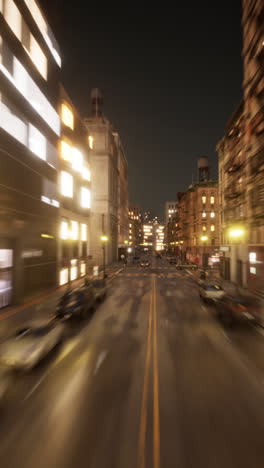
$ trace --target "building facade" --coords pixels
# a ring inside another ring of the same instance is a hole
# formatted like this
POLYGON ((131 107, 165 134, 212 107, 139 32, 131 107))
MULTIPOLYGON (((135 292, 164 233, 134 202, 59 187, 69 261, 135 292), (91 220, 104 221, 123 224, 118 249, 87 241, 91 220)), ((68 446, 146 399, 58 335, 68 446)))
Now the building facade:
POLYGON ((165 203, 165 210, 164 214, 165 224, 165 238, 166 248, 168 253, 177 253, 176 243, 178 240, 178 229, 179 225, 178 220, 178 201, 169 201, 165 203))
POLYGON ((140 249, 143 242, 142 218, 141 212, 139 207, 134 205, 135 206, 130 206, 129 211, 129 224, 128 243, 130 247, 131 247, 136 251, 140 249))
POLYGON ((58 269, 59 275, 58 282, 60 286, 84 276, 88 271, 89 264, 88 257, 90 254, 90 227, 89 223, 90 219, 91 199, 91 175, 88 148, 87 132, 83 122, 69 97, 62 86, 60 88, 60 106, 59 108, 61 120, 61 138, 59 146, 59 169, 58 186, 60 197, 59 220, 60 228, 60 232, 58 244, 58 269))
POLYGON ((264 5, 262 0, 244 0, 242 21, 243 31, 243 52, 244 76, 243 87, 244 91, 243 102, 239 107, 227 126, 227 133, 217 146, 219 157, 219 178, 221 229, 221 250, 223 251, 221 260, 222 272, 223 277, 258 292, 264 293, 264 181, 263 177, 264 163, 264 63, 264 5))
POLYGON ((242 102, 227 125, 227 133, 217 146, 219 158, 219 212, 220 226, 221 274, 224 279, 233 281, 244 286, 247 282, 248 254, 247 239, 246 235, 241 237, 238 242, 229 235, 233 232, 244 230, 249 210, 247 192, 247 162, 246 153, 244 150, 244 134, 245 130, 244 107, 242 102))
POLYGON ((18 2, 11 0, 0 0, 0 175, 0 308, 13 303, 19 303, 57 284, 57 241, 59 210, 59 198, 57 188, 58 155, 57 151, 60 134, 60 118, 58 113, 60 68, 61 64, 60 53, 57 43, 43 14, 34 0, 22 0, 18 2))
POLYGON ((101 238, 103 234, 107 239, 105 246, 106 263, 109 264, 118 260, 118 247, 125 242, 128 232, 128 199, 127 164, 119 136, 109 121, 103 116, 102 105, 103 105, 101 92, 97 89, 92 89, 92 118, 85 118, 85 124, 88 134, 88 138, 90 150, 90 159, 92 179, 92 199, 91 222, 91 247, 93 263, 101 265, 103 261, 103 249, 101 238))
POLYGON ((262 0, 244 0, 242 21, 243 31, 243 47, 244 79, 243 83, 244 95, 244 111, 245 121, 244 150, 247 156, 247 186, 248 214, 247 218, 248 240, 248 285, 250 289, 261 291, 264 295, 264 176, 263 178, 264 170, 264 4, 262 0))
POLYGON ((176 243, 179 248, 181 259, 196 263, 201 266, 208 267, 212 261, 217 261, 219 246, 219 226, 218 203, 218 183, 211 181, 195 183, 191 185, 186 192, 181 194, 179 201, 179 219, 178 240, 176 243))

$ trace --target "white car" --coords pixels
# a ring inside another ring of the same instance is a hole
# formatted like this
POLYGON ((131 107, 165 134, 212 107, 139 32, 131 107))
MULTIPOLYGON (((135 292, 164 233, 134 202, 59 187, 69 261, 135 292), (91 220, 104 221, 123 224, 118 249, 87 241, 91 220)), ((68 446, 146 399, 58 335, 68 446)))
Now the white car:
POLYGON ((39 325, 37 324, 33 324, 21 327, 21 329, 17 330, 14 335, 7 339, 4 343, 0 345, 0 361, 2 365, 10 369, 25 370, 25 371, 30 370, 36 366, 53 348, 62 341, 64 332, 64 325, 53 320, 52 320, 47 323, 39 325))
POLYGON ((214 300, 221 299, 225 296, 225 292, 220 285, 216 284, 204 283, 206 284, 201 284, 199 288, 199 294, 202 299, 206 301, 207 300, 214 300))

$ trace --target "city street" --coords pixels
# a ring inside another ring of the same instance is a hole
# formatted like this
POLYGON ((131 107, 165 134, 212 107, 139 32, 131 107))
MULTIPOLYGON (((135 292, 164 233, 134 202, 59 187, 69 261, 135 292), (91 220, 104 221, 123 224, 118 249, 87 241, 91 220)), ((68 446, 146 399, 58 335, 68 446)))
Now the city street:
MULTIPOLYGON (((91 320, 67 327, 63 344, 48 359, 27 375, 12 375, 13 385, 6 406, 1 408, 0 431, 0 466, 6 468, 80 468, 84 467, 97 468, 206 468, 262 468, 264 461, 263 439, 264 423, 264 330, 249 322, 229 330, 224 328, 215 318, 212 309, 201 302, 195 281, 188 271, 178 271, 164 260, 152 258, 150 269, 129 265, 109 282, 108 298, 98 308, 91 320)), ((1 322, 5 330, 14 325, 11 317, 1 322)), ((16 324, 20 321, 17 313, 16 324)))

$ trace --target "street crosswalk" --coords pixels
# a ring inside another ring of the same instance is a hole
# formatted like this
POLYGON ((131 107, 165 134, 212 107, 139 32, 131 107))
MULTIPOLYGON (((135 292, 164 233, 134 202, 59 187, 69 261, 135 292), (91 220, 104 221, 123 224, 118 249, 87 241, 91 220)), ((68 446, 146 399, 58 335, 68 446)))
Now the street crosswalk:
POLYGON ((157 273, 149 271, 147 272, 123 272, 117 276, 124 278, 132 278, 147 277, 151 277, 151 274, 154 274, 157 278, 172 279, 177 277, 180 278, 185 278, 185 275, 182 274, 178 272, 164 273, 157 273))

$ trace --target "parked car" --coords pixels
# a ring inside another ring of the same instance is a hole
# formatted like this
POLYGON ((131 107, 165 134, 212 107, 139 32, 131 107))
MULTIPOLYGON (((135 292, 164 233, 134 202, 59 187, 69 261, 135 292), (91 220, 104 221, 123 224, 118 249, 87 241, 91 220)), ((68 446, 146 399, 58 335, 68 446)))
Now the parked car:
POLYGON ((225 296, 225 292, 220 285, 212 283, 204 283, 199 286, 199 292, 200 298, 204 300, 204 301, 217 300, 221 299, 225 296))
POLYGON ((85 285, 67 292, 62 297, 60 300, 56 310, 56 317, 61 319, 66 320, 74 318, 86 318, 89 312, 93 311, 96 305, 96 298, 94 289, 91 283, 86 283, 85 285))
POLYGON ((97 279, 92 281, 92 285, 96 301, 101 301, 105 299, 107 295, 107 285, 105 280, 103 279, 97 279))
POLYGON ((141 267, 149 267, 150 265, 150 264, 149 260, 141 260, 141 264, 140 262, 141 267))
POLYGON ((15 332, 13 336, 9 337, 5 342, 0 345, 0 361, 3 366, 13 370, 22 370, 27 371, 33 368, 43 359, 62 341, 64 333, 64 325, 53 320, 48 321, 50 322, 39 324, 31 324, 22 327, 15 332))

